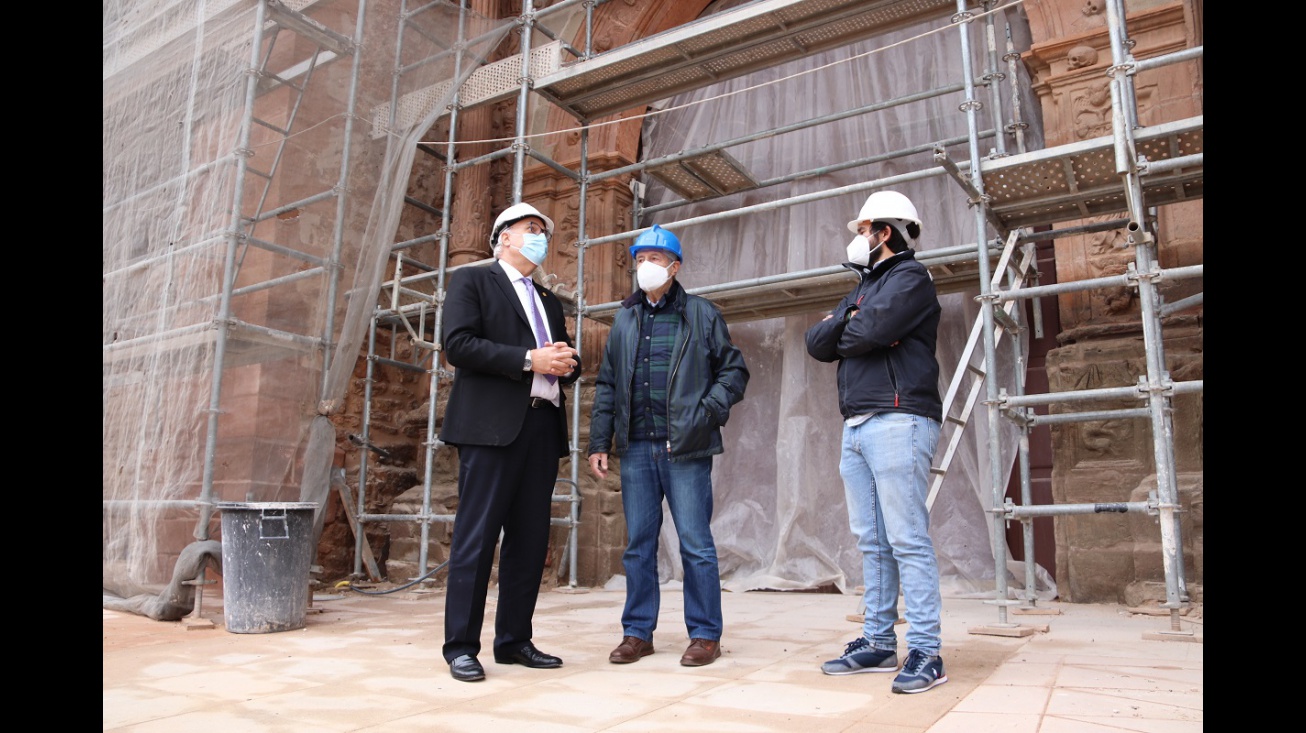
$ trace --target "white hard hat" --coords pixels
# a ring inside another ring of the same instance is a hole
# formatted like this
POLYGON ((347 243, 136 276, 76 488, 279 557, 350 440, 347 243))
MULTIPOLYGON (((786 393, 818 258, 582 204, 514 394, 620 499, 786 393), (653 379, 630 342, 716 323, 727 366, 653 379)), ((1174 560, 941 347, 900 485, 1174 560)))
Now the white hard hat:
POLYGON ((545 224, 547 234, 552 235, 554 228, 554 222, 548 217, 529 204, 525 203, 517 203, 505 209, 496 219, 493 225, 491 239, 497 242, 498 236, 502 228, 524 218, 531 216, 540 218, 545 224))
POLYGON ((858 217, 848 223, 848 229, 856 235, 859 223, 863 221, 899 220, 898 224, 902 234, 906 236, 905 228, 900 222, 913 222, 920 226, 921 222, 915 207, 907 197, 900 193, 893 191, 876 191, 869 196, 859 212, 858 217))

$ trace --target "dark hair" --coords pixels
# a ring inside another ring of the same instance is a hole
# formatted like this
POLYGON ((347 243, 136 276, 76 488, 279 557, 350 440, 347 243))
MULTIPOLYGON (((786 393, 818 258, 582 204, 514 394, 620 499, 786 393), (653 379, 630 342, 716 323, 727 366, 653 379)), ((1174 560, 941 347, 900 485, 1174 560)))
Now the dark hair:
MULTIPOLYGON (((895 227, 884 221, 872 221, 872 231, 878 231, 887 227, 890 232, 890 236, 885 245, 895 254, 900 253, 909 248, 909 244, 904 238, 901 232, 895 227)), ((920 234, 920 228, 918 224, 914 222, 906 222, 907 234, 913 239, 917 239, 920 234)))

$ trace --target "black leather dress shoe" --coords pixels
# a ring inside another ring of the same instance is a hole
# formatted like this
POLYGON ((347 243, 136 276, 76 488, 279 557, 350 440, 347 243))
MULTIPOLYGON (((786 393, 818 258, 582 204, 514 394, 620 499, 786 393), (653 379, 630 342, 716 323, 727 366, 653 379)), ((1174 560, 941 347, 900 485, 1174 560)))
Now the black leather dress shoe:
POLYGON ((528 643, 512 654, 505 656, 495 653, 495 663, 504 664, 520 664, 530 668, 547 669, 562 667, 563 661, 558 657, 546 654, 540 651, 532 645, 528 643))
POLYGON ((484 669, 475 656, 465 654, 457 657, 449 663, 452 677, 456 680, 472 682, 485 679, 484 669))

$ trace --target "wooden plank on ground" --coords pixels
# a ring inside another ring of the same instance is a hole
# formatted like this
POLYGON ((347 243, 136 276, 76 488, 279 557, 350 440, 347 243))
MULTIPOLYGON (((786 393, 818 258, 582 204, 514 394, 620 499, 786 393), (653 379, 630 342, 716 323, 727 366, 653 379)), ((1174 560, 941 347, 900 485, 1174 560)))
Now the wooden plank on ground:
MULTIPOLYGON (((351 530, 357 542, 359 536, 359 529, 351 490, 344 481, 332 481, 340 495, 341 501, 351 530)), ((363 560, 371 580, 378 583, 382 578, 380 571, 365 535, 361 542, 363 560)))

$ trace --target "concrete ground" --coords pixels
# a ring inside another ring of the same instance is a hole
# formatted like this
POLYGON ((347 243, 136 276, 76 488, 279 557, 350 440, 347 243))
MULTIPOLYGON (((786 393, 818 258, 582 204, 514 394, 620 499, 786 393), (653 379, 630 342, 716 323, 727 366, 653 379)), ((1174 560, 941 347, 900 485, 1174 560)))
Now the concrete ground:
POLYGON ((444 592, 416 589, 387 593, 384 586, 315 593, 301 630, 254 634, 226 632, 221 598, 203 597, 198 614, 174 623, 107 609, 103 615, 103 730, 126 733, 193 731, 269 733, 357 731, 500 733, 526 726, 533 733, 692 731, 846 733, 1185 733, 1203 730, 1203 637, 1200 605, 1189 609, 1174 629, 1169 616, 1112 605, 1044 603, 1034 615, 1009 607, 1004 625, 995 606, 978 599, 944 598, 942 654, 949 682, 919 695, 890 694, 891 674, 823 675, 818 668, 860 632, 856 596, 781 592, 724 593, 723 656, 711 665, 692 669, 678 665, 686 643, 680 590, 665 588, 654 654, 630 665, 611 665, 606 656, 621 639, 622 590, 560 588, 542 592, 535 618, 536 647, 565 659, 561 669, 537 670, 492 661, 493 589, 480 654, 488 678, 472 683, 454 681, 441 655, 444 592))

